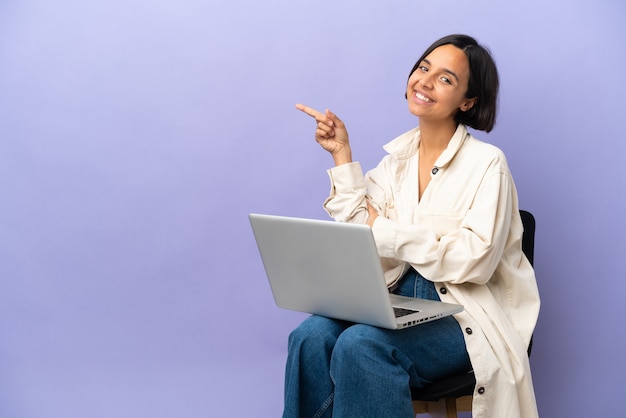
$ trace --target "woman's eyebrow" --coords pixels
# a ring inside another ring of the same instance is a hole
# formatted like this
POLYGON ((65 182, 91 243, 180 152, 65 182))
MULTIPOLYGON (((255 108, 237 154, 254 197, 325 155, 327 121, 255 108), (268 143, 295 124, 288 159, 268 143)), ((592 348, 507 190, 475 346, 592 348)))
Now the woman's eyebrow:
MULTIPOLYGON (((451 75, 458 81, 459 79, 458 75, 454 72, 446 68, 441 69, 445 72, 450 74, 451 75)), ((432 65, 430 61, 426 59, 424 59, 421 61, 429 65, 432 65)))
POLYGON ((459 80, 459 79, 457 75, 457 74, 452 71, 448 69, 444 68, 443 71, 448 73, 454 77, 458 82, 459 80))

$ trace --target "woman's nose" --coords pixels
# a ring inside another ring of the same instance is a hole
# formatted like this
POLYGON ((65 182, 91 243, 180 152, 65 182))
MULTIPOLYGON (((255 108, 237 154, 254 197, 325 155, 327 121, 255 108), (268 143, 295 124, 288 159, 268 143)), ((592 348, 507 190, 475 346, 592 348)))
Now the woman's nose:
POLYGON ((424 87, 429 88, 431 88, 433 86, 433 82, 432 75, 431 75, 427 73, 425 74, 423 74, 418 81, 418 85, 419 84, 424 87))

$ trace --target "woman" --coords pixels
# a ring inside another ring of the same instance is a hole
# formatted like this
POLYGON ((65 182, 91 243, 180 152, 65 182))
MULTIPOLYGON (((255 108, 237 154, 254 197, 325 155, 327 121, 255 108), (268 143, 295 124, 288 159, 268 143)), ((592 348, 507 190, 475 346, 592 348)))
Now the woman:
POLYGON ((385 145, 386 155, 377 167, 363 176, 360 164, 353 161, 347 131, 342 121, 328 110, 322 113, 300 104, 295 107, 317 120, 316 141, 333 156, 335 167, 329 170, 332 192, 323 206, 336 221, 366 223, 372 228, 390 292, 464 305, 463 313, 406 329, 393 331, 316 316, 309 317, 290 335, 285 384, 285 417, 414 417, 409 387, 420 387, 442 377, 474 369, 477 384, 473 399, 473 417, 526 418, 538 416, 526 351, 539 313, 539 298, 534 273, 521 248, 522 227, 515 186, 502 151, 473 137, 465 126, 489 132, 495 123, 498 86, 497 69, 488 51, 467 35, 450 35, 439 40, 429 47, 411 70, 406 91, 409 111, 419 119, 419 126, 385 145))

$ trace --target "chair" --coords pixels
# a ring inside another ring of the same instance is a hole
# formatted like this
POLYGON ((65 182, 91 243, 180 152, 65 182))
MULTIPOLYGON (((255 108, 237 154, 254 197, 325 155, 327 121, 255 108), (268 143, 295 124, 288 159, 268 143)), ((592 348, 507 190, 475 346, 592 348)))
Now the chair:
MULTIPOLYGON (((471 372, 442 379, 422 388, 411 388, 414 410, 416 414, 431 413, 440 413, 445 411, 445 418, 451 418, 457 417, 457 411, 462 412, 471 412, 472 406, 472 397, 475 387, 476 382, 474 372, 471 372)), ((524 229, 522 240, 522 248, 524 253, 532 265, 534 262, 534 248, 535 220, 533 215, 529 211, 520 210, 521 217, 524 229)), ((532 338, 528 350, 529 357, 532 347, 532 338)))

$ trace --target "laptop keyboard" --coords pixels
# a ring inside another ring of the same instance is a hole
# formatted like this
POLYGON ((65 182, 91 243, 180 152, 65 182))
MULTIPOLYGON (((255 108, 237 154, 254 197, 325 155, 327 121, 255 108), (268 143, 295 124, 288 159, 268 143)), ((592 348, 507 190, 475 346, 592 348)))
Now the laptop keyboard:
POLYGON ((418 310, 406 309, 405 308, 393 307, 393 308, 395 315, 396 318, 402 317, 410 314, 419 312, 418 310))

